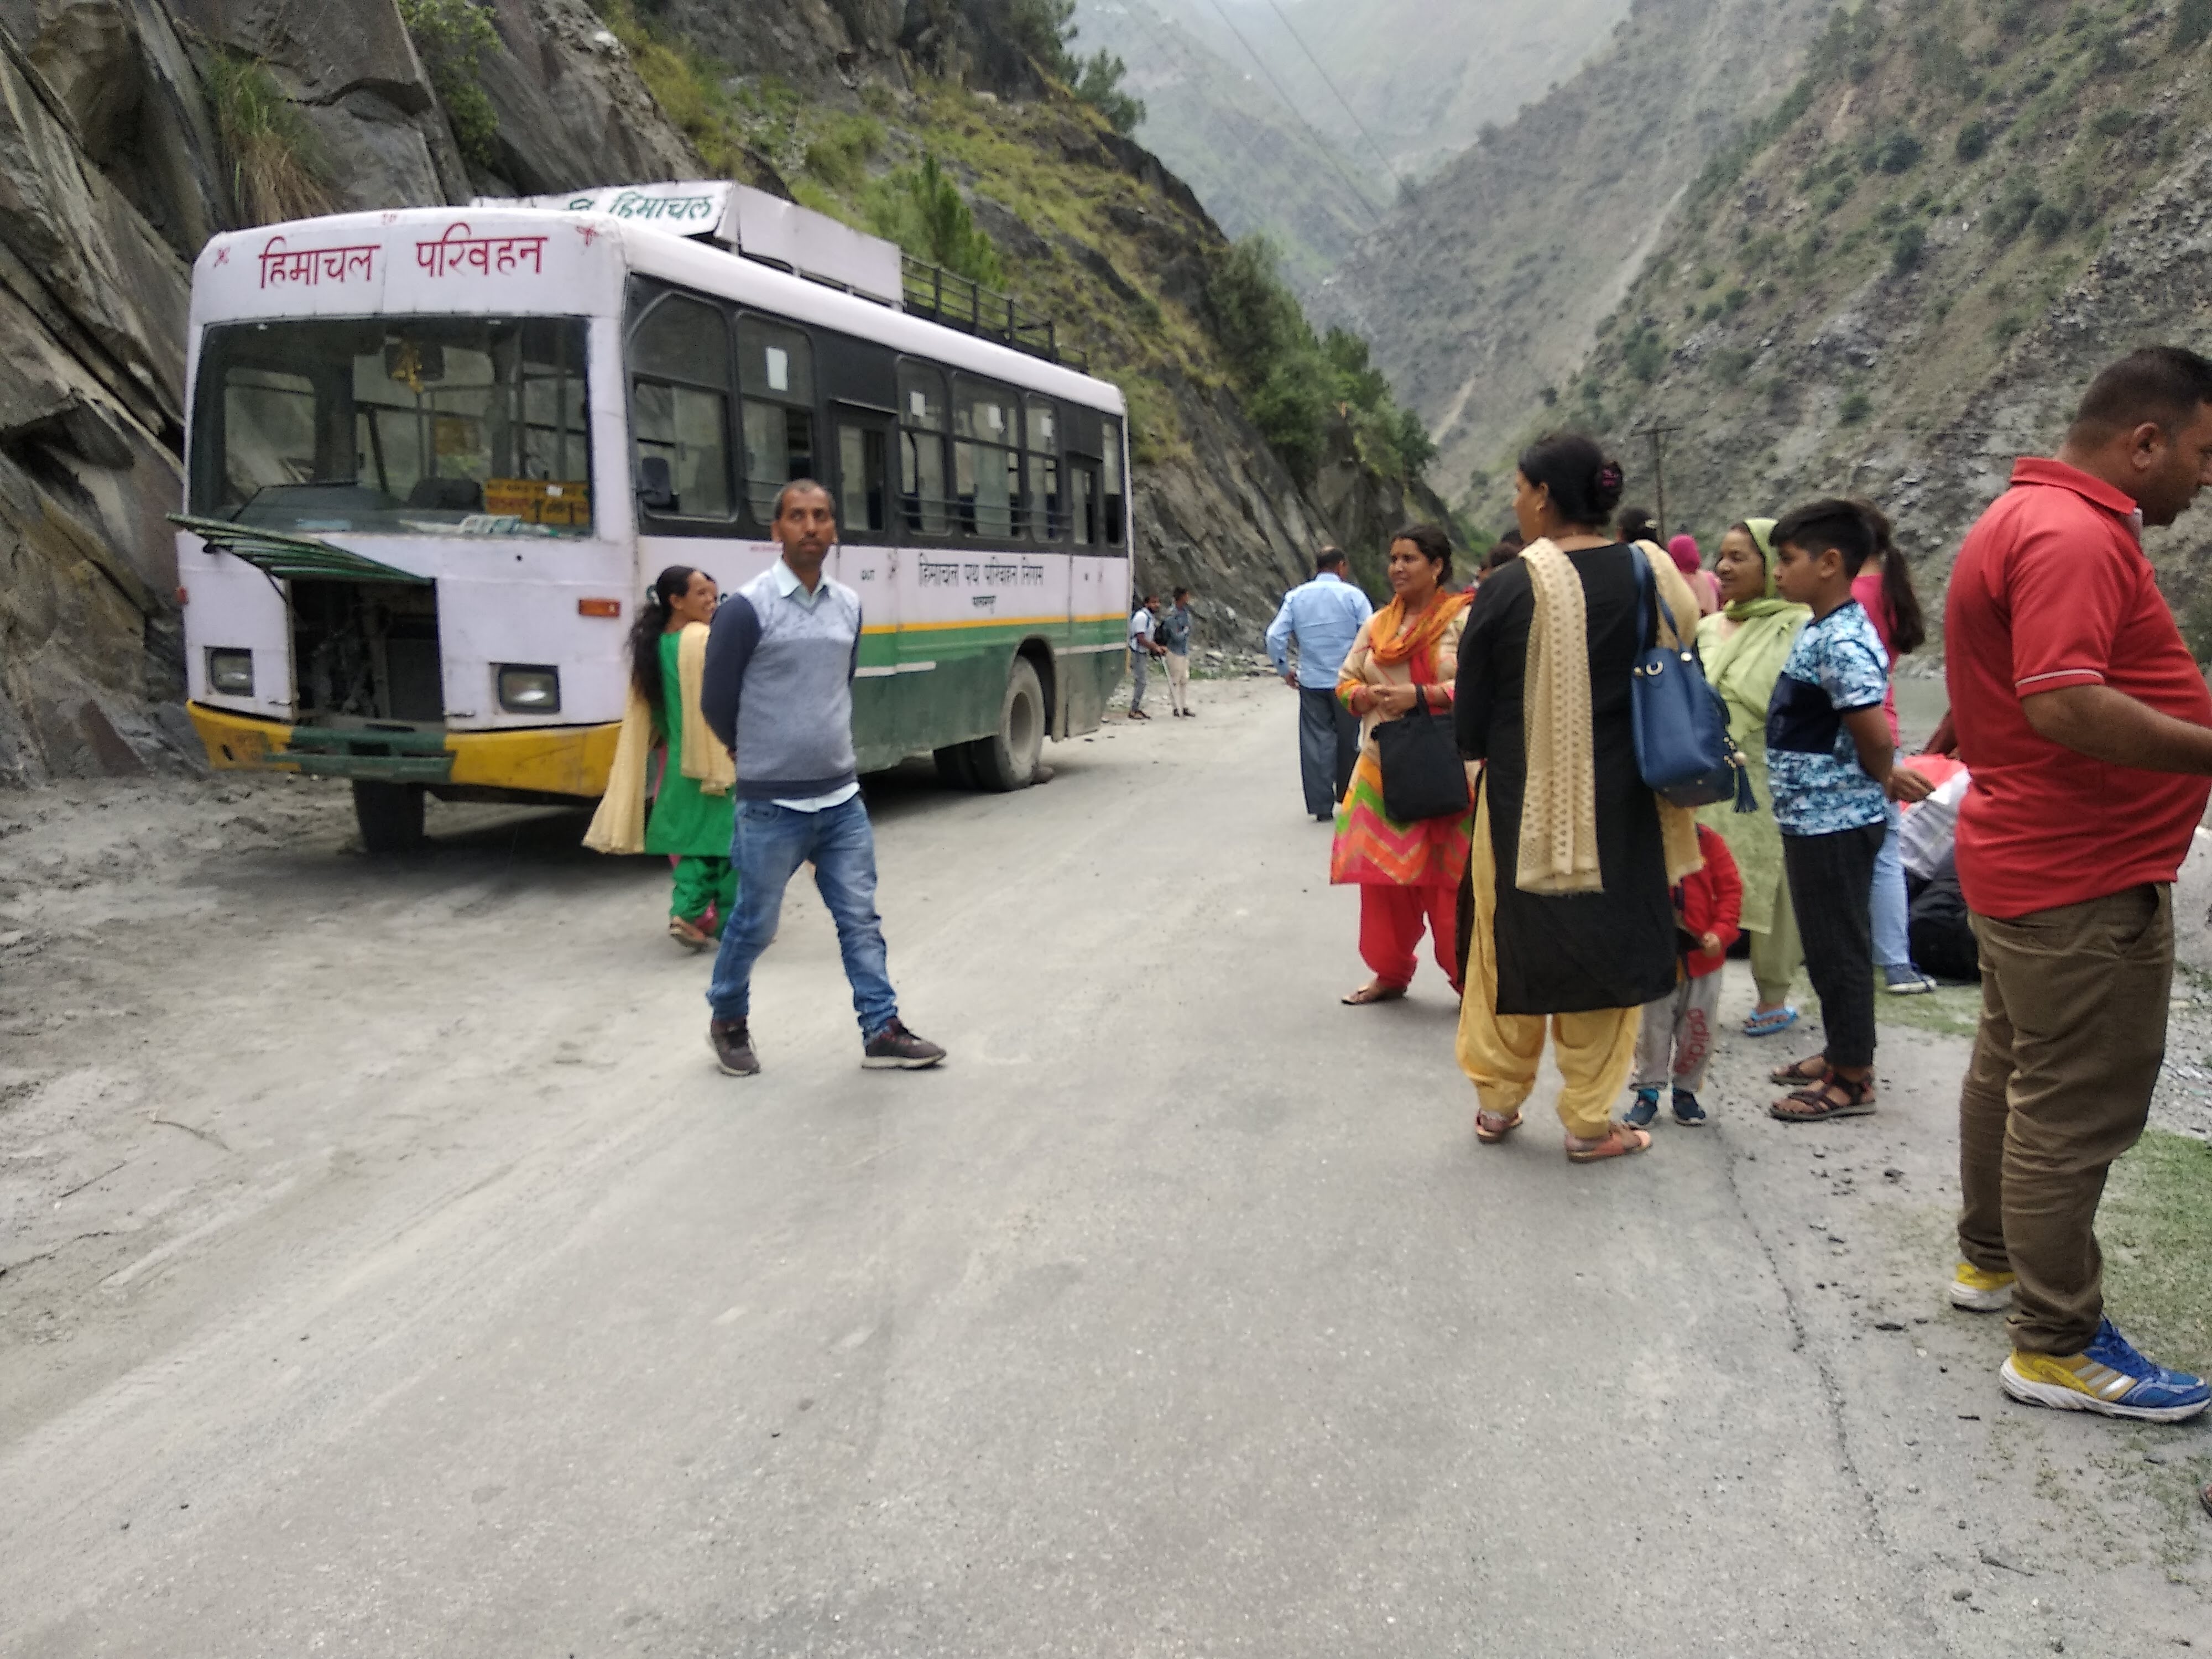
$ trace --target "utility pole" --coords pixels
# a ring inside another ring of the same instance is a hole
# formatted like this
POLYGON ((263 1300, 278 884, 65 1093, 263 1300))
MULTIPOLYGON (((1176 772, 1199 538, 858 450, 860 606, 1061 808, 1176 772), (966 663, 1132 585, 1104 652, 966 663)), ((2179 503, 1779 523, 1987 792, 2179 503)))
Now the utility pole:
POLYGON ((1682 429, 1680 424, 1655 424, 1634 429, 1630 435, 1649 439, 1654 467, 1656 502, 1656 510, 1659 538, 1663 545, 1667 537, 1667 515, 1663 468, 1666 438, 1682 429))

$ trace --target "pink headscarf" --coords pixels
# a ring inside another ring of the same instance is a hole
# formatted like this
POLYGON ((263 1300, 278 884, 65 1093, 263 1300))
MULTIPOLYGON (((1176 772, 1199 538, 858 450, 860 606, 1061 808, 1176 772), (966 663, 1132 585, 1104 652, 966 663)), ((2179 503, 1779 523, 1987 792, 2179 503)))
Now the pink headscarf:
POLYGON ((1701 569, 1701 562, 1698 544, 1693 537, 1686 533, 1674 537, 1668 544, 1668 550, 1680 570, 1685 576, 1692 576, 1701 569))

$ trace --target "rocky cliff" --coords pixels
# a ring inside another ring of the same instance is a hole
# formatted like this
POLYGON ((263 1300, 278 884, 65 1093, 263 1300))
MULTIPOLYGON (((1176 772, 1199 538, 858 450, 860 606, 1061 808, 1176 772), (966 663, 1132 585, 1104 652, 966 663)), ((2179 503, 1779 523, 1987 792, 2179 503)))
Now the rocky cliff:
POLYGON ((1301 488, 1243 416, 1207 313, 1206 272, 1227 246, 1196 201, 1155 159, 1071 100, 1039 64, 1034 0, 779 0, 769 4, 552 0, 0 0, 0 782, 181 764, 197 748, 180 717, 181 657, 171 535, 161 516, 178 503, 189 260, 212 231, 286 216, 726 172, 866 222, 885 179, 939 158, 1001 252, 1008 287, 1126 386, 1133 404, 1140 583, 1198 586, 1224 638, 1245 642, 1320 539, 1367 535, 1405 509, 1407 489, 1359 466, 1347 432, 1311 487, 1301 488))
MULTIPOLYGON (((1563 388, 1562 409, 1608 433, 1646 496, 1650 459, 1636 428, 1667 424, 1669 516, 1708 537, 1735 519, 1836 490, 1871 495, 1893 513, 1927 598, 1936 603, 1958 539, 2023 453, 2048 453, 2091 374, 2106 361, 2150 340, 2212 349, 2202 299, 2212 280, 2212 9, 2186 4, 2094 8, 2053 0, 1884 0, 1832 25, 1790 97, 1700 179, 1676 225, 1609 319, 1585 374, 1563 388)), ((2212 590, 2203 578, 2212 527, 2190 518, 2148 540, 2201 658, 2212 657, 2212 590)))
POLYGON ((1361 242, 1313 302, 1322 321, 1343 323, 1367 337, 1400 394, 1427 422, 1442 452, 1437 471, 1455 499, 1471 468, 1491 466, 1501 442, 1580 368, 1600 320, 1612 310, 1662 234, 1669 213, 1711 155, 1740 136, 1787 93, 1805 46, 1818 32, 1831 0, 1639 0, 1583 70, 1438 171, 1361 242))

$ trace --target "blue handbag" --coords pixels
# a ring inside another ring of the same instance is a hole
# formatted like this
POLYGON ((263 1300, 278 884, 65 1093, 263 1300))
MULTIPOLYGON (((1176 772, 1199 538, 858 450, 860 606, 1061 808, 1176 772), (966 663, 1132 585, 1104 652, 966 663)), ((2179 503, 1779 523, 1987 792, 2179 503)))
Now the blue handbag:
POLYGON ((1745 758, 1729 734, 1726 705, 1707 681, 1693 647, 1663 647, 1657 641, 1657 595, 1650 561, 1640 547, 1632 546, 1638 576, 1638 628, 1642 646, 1632 672, 1631 712, 1633 741, 1642 781, 1661 798, 1679 807, 1693 808, 1734 799, 1738 813, 1756 810, 1745 758))

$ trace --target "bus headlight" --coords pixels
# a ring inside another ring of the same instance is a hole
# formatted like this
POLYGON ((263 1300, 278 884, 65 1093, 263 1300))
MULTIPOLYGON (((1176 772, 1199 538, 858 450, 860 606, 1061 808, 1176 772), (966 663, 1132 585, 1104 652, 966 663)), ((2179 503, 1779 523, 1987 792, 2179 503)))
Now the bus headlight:
POLYGON ((228 696, 251 696, 255 691, 252 653, 246 649, 209 647, 206 653, 207 682, 211 691, 228 696))
POLYGON ((550 714, 560 711, 561 702, 557 669, 550 665, 501 665, 496 672, 499 702, 507 713, 550 714))

